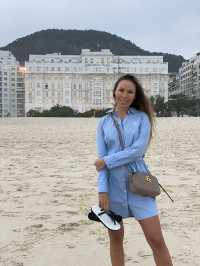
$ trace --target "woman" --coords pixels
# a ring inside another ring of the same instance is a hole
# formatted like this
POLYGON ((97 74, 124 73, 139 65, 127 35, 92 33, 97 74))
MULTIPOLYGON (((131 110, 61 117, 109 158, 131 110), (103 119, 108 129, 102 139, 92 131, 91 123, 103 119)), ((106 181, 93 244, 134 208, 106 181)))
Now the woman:
MULTIPOLYGON (((144 164, 143 158, 149 143, 152 136, 154 117, 153 111, 150 102, 144 93, 143 89, 135 77, 131 75, 125 75, 118 79, 114 86, 113 97, 115 102, 114 115, 119 125, 124 137, 125 149, 121 150, 118 133, 109 114, 100 119, 97 131, 97 145, 99 158, 95 162, 96 169, 99 173, 98 178, 99 206, 103 209, 107 210, 109 209, 120 215, 124 218, 133 217, 138 221, 141 226, 147 241, 152 249, 155 262, 157 266, 172 266, 171 258, 162 234, 155 198, 142 196, 129 191, 128 186, 128 164, 133 170, 146 171, 144 164)), ((123 244, 124 233, 123 220, 119 231, 114 231, 108 230, 110 241, 110 253, 112 266, 125 266, 123 244)))

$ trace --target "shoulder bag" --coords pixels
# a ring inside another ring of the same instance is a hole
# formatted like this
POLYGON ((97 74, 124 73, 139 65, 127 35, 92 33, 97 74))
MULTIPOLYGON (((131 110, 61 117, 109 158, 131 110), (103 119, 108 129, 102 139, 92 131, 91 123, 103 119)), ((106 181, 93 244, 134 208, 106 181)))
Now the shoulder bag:
MULTIPOLYGON (((144 163, 145 168, 147 172, 137 171, 136 172, 130 171, 129 173, 129 177, 128 175, 129 181, 129 190, 132 192, 139 194, 143 196, 149 196, 154 197, 158 196, 161 192, 161 188, 163 190, 173 203, 173 200, 166 190, 164 188, 158 181, 157 177, 151 174, 144 163)), ((121 130, 118 123, 116 119, 114 118, 113 113, 110 113, 111 117, 117 130, 121 147, 123 150, 125 147, 124 142, 122 136, 121 130)))

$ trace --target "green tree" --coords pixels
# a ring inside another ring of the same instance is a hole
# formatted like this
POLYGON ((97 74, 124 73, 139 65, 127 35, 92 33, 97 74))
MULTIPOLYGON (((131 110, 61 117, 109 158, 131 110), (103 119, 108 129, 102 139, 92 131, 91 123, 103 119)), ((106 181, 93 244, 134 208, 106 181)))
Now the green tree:
POLYGON ((32 109, 30 110, 26 113, 27 118, 28 117, 37 117, 41 116, 41 113, 38 111, 32 109))

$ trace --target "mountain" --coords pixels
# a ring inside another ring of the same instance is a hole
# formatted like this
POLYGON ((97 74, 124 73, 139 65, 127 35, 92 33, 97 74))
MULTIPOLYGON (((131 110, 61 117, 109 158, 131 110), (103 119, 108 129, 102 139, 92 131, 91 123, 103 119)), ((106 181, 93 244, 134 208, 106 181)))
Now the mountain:
POLYGON ((42 30, 18 39, 11 43, 5 46, 0 48, 0 49, 5 50, 10 50, 21 64, 28 60, 29 54, 44 54, 56 52, 60 52, 62 54, 79 55, 82 49, 89 49, 92 51, 98 51, 102 49, 110 49, 114 55, 164 55, 164 61, 168 62, 169 68, 169 72, 178 72, 178 70, 181 65, 185 60, 182 56, 165 53, 150 52, 140 48, 130 41, 109 33, 101 31, 89 30, 67 30, 49 29, 47 30, 42 30))

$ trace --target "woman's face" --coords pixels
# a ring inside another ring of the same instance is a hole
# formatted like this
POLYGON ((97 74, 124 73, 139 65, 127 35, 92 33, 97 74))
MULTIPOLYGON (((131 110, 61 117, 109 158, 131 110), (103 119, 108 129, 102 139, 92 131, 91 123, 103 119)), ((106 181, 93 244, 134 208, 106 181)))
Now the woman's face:
POLYGON ((115 94, 115 100, 116 106, 117 106, 124 109, 128 109, 129 107, 133 102, 135 98, 136 94, 136 87, 134 83, 128 80, 124 80, 120 81, 116 89, 115 94))

